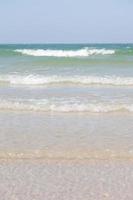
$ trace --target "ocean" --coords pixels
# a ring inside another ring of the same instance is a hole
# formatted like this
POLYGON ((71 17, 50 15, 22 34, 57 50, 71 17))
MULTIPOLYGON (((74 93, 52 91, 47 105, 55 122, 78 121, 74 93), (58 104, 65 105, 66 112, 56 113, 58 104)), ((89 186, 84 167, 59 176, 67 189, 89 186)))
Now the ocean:
POLYGON ((133 128, 132 118, 133 116, 133 44, 8 44, 4 45, 0 45, 0 139, 0 158, 50 158, 81 158, 133 158, 132 132, 133 128))

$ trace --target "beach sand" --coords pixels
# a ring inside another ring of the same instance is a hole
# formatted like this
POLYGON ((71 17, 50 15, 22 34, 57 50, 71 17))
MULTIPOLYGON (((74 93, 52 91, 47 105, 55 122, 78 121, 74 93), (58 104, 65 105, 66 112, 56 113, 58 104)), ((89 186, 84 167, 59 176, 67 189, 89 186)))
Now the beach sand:
POLYGON ((8 200, 6 199, 14 200, 102 200, 106 199, 111 200, 133 200, 133 192, 132 188, 133 184, 133 161, 127 160, 122 161, 118 160, 54 160, 0 160, 0 200, 8 200))

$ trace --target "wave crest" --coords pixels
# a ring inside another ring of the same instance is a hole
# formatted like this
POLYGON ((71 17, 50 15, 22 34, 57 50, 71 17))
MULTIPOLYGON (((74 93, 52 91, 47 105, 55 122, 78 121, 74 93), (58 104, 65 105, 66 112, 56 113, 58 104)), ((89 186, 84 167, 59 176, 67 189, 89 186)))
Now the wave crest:
POLYGON ((82 48, 84 49, 76 50, 54 50, 46 49, 48 50, 40 49, 35 50, 31 49, 17 49, 14 51, 25 55, 35 56, 39 56, 56 57, 87 57, 93 55, 108 55, 115 54, 115 50, 103 49, 96 49, 82 48))
POLYGON ((124 103, 114 102, 115 103, 107 102, 98 102, 100 103, 87 102, 77 101, 76 99, 72 101, 68 100, 60 99, 51 100, 53 99, 46 99, 34 100, 36 99, 23 100, 17 99, 19 100, 0 100, 0 110, 22 111, 26 111, 43 112, 81 112, 96 113, 100 113, 119 112, 133 112, 133 104, 124 103))
POLYGON ((104 85, 121 86, 133 86, 133 77, 128 77, 110 76, 86 76, 82 75, 68 76, 50 75, 52 76, 36 75, 31 74, 29 75, 1 75, 0 78, 0 83, 3 84, 22 85, 41 85, 60 84, 71 84, 90 85, 104 85))

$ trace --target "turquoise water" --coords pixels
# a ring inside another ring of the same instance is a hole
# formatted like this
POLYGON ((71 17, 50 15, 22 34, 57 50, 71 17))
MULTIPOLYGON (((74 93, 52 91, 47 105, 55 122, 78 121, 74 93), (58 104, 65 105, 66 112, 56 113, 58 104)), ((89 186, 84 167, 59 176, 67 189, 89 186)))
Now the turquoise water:
POLYGON ((91 113, 96 112, 133 112, 133 102, 132 104, 133 94, 132 90, 133 84, 133 44, 35 44, 37 45, 29 44, 19 44, 15 45, 0 45, 0 110, 7 110, 33 111, 52 112, 87 112, 91 113))
POLYGON ((132 143, 133 139, 132 133, 133 125, 132 121, 133 105, 133 44, 95 44, 91 45, 85 44, 66 45, 60 44, 55 45, 51 44, 49 45, 0 45, 0 158, 28 158, 43 158, 84 159, 97 158, 104 159, 113 158, 124 159, 133 158, 133 147, 132 143))

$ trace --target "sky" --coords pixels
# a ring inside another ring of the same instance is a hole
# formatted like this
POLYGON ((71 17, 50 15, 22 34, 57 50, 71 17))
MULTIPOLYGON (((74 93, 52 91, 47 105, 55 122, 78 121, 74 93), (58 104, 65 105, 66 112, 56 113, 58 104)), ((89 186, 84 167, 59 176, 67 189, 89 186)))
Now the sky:
POLYGON ((0 43, 133 43, 133 0, 0 0, 0 43))

